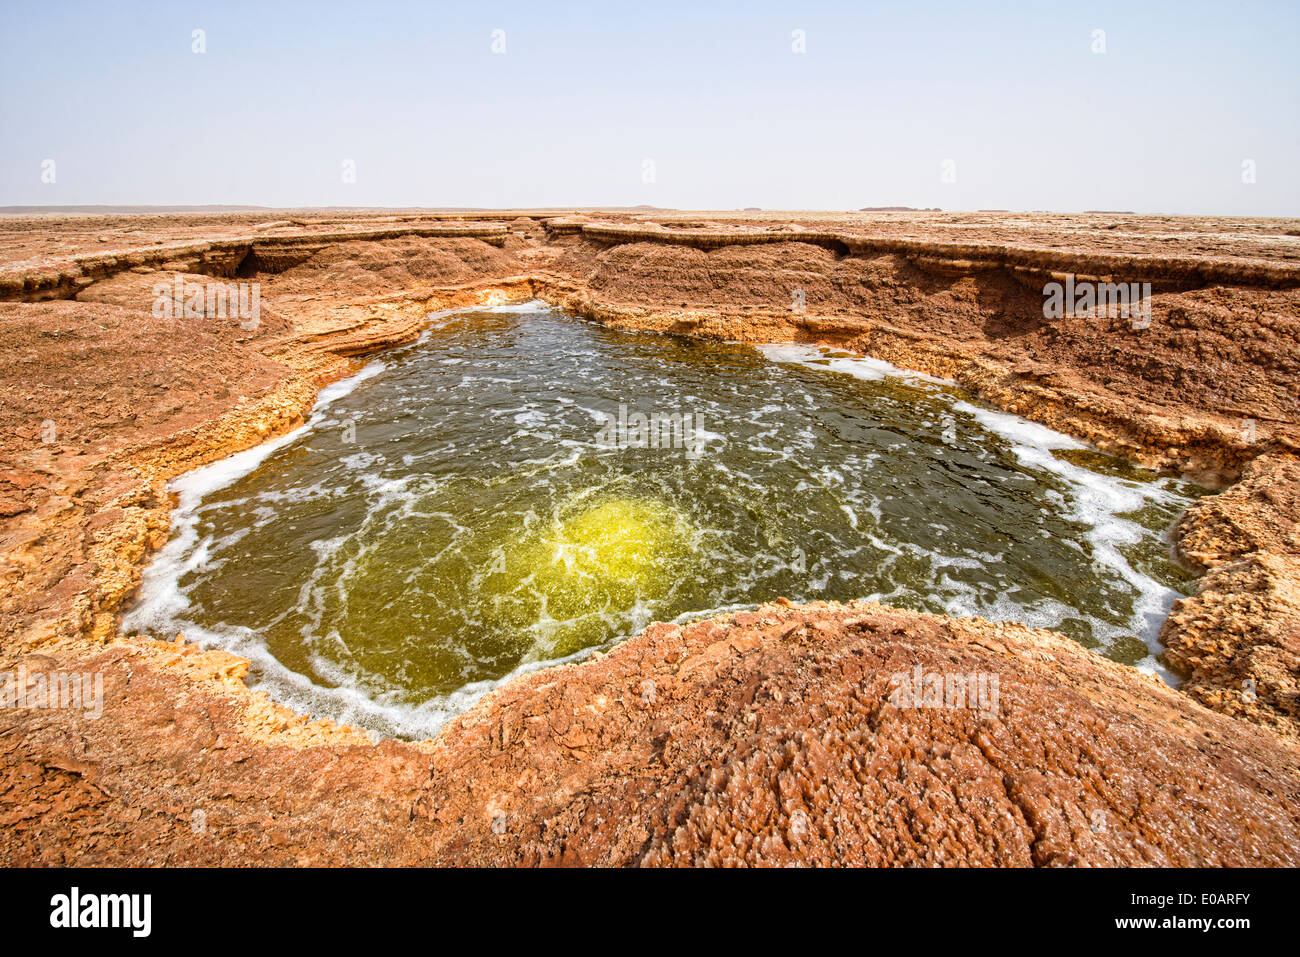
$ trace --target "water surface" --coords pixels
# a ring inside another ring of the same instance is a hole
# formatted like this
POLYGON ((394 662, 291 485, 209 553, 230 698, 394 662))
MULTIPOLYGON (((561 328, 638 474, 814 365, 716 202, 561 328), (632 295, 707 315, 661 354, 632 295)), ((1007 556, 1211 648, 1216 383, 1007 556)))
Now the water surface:
POLYGON ((125 627, 198 638, 251 657, 257 681, 296 707, 382 732, 421 737, 508 674, 608 646, 656 620, 686 619, 784 596, 793 600, 875 598, 901 607, 1049 626, 1117 660, 1151 669, 1158 625, 1189 577, 1169 560, 1164 534, 1194 493, 1188 486, 1132 469, 1042 427, 975 405, 956 388, 867 360, 805 346, 753 346, 604 329, 533 304, 440 316, 420 342, 388 352, 359 379, 329 388, 307 428, 177 481, 182 499, 173 540, 146 572, 145 588, 125 627), (621 419, 639 424, 638 414, 692 427, 663 434, 686 447, 632 448, 646 433, 608 430, 621 419))

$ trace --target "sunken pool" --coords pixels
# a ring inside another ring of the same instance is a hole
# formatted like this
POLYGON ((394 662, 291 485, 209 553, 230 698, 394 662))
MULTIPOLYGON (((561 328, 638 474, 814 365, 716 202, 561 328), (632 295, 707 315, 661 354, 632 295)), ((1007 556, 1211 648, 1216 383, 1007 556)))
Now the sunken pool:
POLYGON ((873 598, 899 607, 1048 626, 1116 660, 1154 671, 1158 625, 1191 578, 1170 560, 1166 531, 1196 493, 1192 486, 1137 470, 1041 426, 976 405, 956 387, 868 360, 806 346, 760 346, 610 330, 533 303, 439 315, 419 342, 389 351, 358 376, 325 389, 309 422, 294 433, 177 479, 180 502, 172 539, 152 563, 123 629, 204 641, 251 658, 256 683, 287 704, 386 734, 423 738, 510 674, 605 649, 655 620, 687 620, 768 601, 873 598))

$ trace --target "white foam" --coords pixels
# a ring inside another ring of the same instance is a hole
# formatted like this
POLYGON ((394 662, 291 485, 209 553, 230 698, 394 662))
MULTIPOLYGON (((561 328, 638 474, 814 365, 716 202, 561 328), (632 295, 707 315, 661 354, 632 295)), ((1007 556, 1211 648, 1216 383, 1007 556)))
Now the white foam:
POLYGON ((404 700, 398 692, 375 685, 316 655, 311 663, 330 684, 322 684, 295 670, 288 668, 271 653, 259 633, 241 626, 224 626, 214 631, 186 622, 185 637, 205 648, 218 647, 249 659, 257 677, 250 685, 251 690, 267 692, 278 702, 310 717, 325 717, 369 732, 375 741, 381 736, 399 736, 414 740, 433 738, 447 721, 467 711, 484 696, 517 677, 551 666, 581 662, 600 649, 588 647, 563 658, 524 662, 501 678, 469 683, 452 692, 436 696, 415 704, 404 700))
POLYGON ((520 303, 504 304, 488 306, 468 307, 462 307, 458 311, 466 313, 483 312, 509 314, 522 314, 551 311, 554 307, 542 299, 533 299, 520 303))
POLYGON ((1179 679, 1155 659, 1163 649, 1158 638, 1160 627, 1179 594, 1134 568, 1116 546, 1137 543, 1145 532, 1136 522, 1119 517, 1123 513, 1136 511, 1149 502, 1167 500, 1162 483, 1134 483, 1083 468, 1051 454, 1052 450, 1090 448, 1084 443, 1035 423, 1005 413, 982 409, 965 402, 957 402, 954 407, 973 416, 983 427, 1009 440, 1020 463, 1050 472, 1065 480, 1072 489, 1073 517, 1088 527, 1087 537, 1093 548, 1093 558, 1131 585, 1136 594, 1133 627, 1152 653, 1138 665, 1144 672, 1156 674, 1173 686, 1179 679))
MULTIPOLYGON (((1138 524, 1119 515, 1138 510, 1149 502, 1169 501, 1163 482, 1137 483, 1098 473, 1057 457, 1053 451, 1090 449, 1087 443, 1010 413, 984 408, 962 400, 952 401, 952 410, 968 416, 984 429, 1007 440, 1020 465, 1054 474, 1070 486, 1072 518, 1085 525, 1094 560, 1112 571, 1135 590, 1134 611, 1129 624, 1148 646, 1150 654, 1137 665, 1139 671, 1160 676, 1167 684, 1176 685, 1179 679, 1156 659, 1163 649, 1158 638, 1160 627, 1179 594, 1134 568, 1117 546, 1139 542, 1145 532, 1138 524)), ((805 345, 773 344, 758 347, 769 360, 825 369, 874 382, 891 376, 954 385, 943 380, 899 369, 888 363, 865 357, 835 357, 828 360, 820 348, 805 345)), ((1015 620, 1038 627, 1047 627, 1056 610, 1035 612, 1009 603, 981 611, 960 602, 950 602, 952 613, 976 614, 1006 621, 1015 620)), ((1094 630, 1104 632, 1103 640, 1123 634, 1123 629, 1106 627, 1100 622, 1093 622, 1094 630)))
POLYGON ((955 385, 952 381, 900 368, 886 361, 864 356, 829 356, 819 347, 808 345, 788 343, 757 344, 757 349, 770 361, 830 370, 843 373, 865 381, 879 381, 889 378, 921 381, 948 386, 955 385))
POLYGON ((168 488, 178 494, 178 505, 172 516, 173 530, 171 538, 144 569, 138 597, 121 622, 122 631, 170 629, 181 624, 178 620, 190 603, 178 584, 185 574, 206 567, 207 549, 198 540, 198 515, 203 499, 217 490, 228 486, 254 471, 272 454, 296 441, 323 420, 323 410, 332 402, 350 393, 362 382, 385 370, 385 363, 373 362, 351 377, 334 383, 321 390, 308 421, 294 430, 252 448, 196 469, 171 481, 168 488))

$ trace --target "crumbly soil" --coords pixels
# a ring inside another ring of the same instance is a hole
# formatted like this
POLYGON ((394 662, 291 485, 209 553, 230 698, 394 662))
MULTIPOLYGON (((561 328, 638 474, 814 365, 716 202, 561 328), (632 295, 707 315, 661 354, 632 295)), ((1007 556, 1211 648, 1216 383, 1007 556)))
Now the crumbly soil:
POLYGON ((483 214, 305 212, 0 219, 0 671, 103 673, 104 713, 0 707, 0 863, 450 863, 1293 864, 1300 862, 1300 531, 1300 430, 1300 222, 1107 215, 678 213, 550 210, 483 214), (508 683, 429 742, 373 741, 358 731, 292 712, 246 687, 247 661, 165 636, 119 635, 117 623, 148 557, 168 536, 168 479, 299 425, 322 385, 357 369, 360 355, 417 337, 429 310, 535 296, 602 323, 698 335, 829 344, 953 378, 985 400, 1144 463, 1226 489, 1193 505, 1174 530, 1177 554, 1203 573, 1196 595, 1178 603, 1162 631, 1168 663, 1187 679, 1177 692, 1048 632, 867 606, 771 606, 682 628, 656 625, 596 660, 539 672, 508 683), (1065 274, 1153 283, 1150 326, 1115 317, 1043 318, 1043 283, 1065 274), (153 286, 176 276, 260 282, 262 323, 153 316, 153 286), (897 707, 890 681, 914 670, 998 677, 998 711, 897 707))

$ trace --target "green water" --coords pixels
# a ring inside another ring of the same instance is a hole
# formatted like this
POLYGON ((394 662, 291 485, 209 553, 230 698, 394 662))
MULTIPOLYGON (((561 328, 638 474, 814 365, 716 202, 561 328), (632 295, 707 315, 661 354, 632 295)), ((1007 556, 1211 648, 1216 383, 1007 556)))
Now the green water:
POLYGON ((1129 467, 1030 424, 979 408, 945 384, 886 375, 880 365, 803 347, 768 348, 608 330, 534 306, 442 316, 421 342, 382 355, 383 368, 317 412, 310 427, 273 447, 250 471, 231 461, 182 479, 177 535, 150 569, 127 626, 170 636, 179 630, 251 657, 256 679, 282 701, 387 733, 424 736, 504 675, 612 644, 654 621, 693 617, 785 596, 793 600, 875 598, 906 608, 1028 622, 1054 628, 1118 660, 1150 667, 1155 630, 1188 577, 1169 560, 1164 534, 1194 491, 1129 467), (661 416, 666 447, 639 447, 638 414, 661 416), (613 431, 622 404, 629 431, 613 431))

